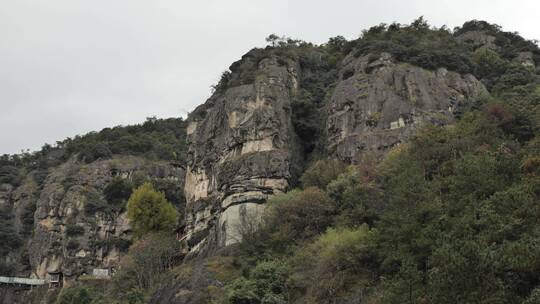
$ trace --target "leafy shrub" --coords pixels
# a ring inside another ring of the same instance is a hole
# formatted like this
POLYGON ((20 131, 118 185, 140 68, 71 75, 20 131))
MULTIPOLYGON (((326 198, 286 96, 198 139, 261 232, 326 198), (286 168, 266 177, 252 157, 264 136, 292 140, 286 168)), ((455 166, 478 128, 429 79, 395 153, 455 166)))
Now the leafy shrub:
POLYGON ((371 272, 376 269, 378 261, 374 251, 376 231, 370 231, 366 224, 356 229, 330 229, 311 244, 301 250, 295 259, 297 264, 297 272, 301 275, 297 280, 300 285, 307 289, 308 302, 315 303, 330 303, 339 296, 343 295, 351 286, 367 284, 373 275, 371 272))
POLYGON ((70 251, 72 251, 78 249, 80 245, 78 241, 74 239, 70 239, 67 243, 66 245, 66 249, 70 251))
POLYGON ((540 288, 538 287, 536 288, 535 288, 523 303, 524 304, 532 304, 539 303, 540 301, 540 288))
POLYGON ((55 302, 55 304, 88 304, 92 303, 93 299, 95 298, 94 291, 89 288, 81 286, 75 286, 77 287, 64 288, 55 302))
POLYGON ((67 177, 63 179, 61 183, 63 187, 64 191, 68 192, 67 191, 73 186, 76 185, 77 181, 73 176, 67 176, 67 177))
POLYGON ((399 270, 395 276, 391 278, 383 277, 381 281, 381 293, 380 297, 382 303, 397 304, 403 303, 404 299, 410 303, 428 303, 425 290, 422 286, 422 279, 424 275, 418 268, 416 264, 410 260, 405 258, 403 262, 399 265, 399 270))
POLYGON ((433 257, 433 268, 430 273, 430 294, 433 301, 437 303, 446 304, 454 303, 458 301, 470 302, 478 299, 479 295, 489 295, 490 298, 497 299, 502 303, 506 303, 511 300, 505 294, 505 289, 502 281, 493 273, 494 257, 491 253, 489 248, 482 248, 480 244, 476 242, 463 240, 458 240, 454 242, 449 242, 443 245, 434 252, 433 257))
POLYGON ((284 262, 276 260, 271 261, 265 261, 258 263, 251 273, 250 278, 254 280, 259 294, 263 299, 266 294, 284 295, 287 291, 287 286, 286 285, 290 271, 289 267, 284 262))
POLYGON ((286 264, 279 261, 274 260, 272 261, 265 261, 258 263, 249 276, 249 278, 241 277, 234 281, 226 287, 226 296, 229 303, 237 303, 235 304, 246 303, 277 304, 286 303, 289 297, 287 287, 288 278, 290 274, 290 270, 286 264))
POLYGON ((21 220, 23 227, 23 231, 22 231, 24 236, 28 236, 32 234, 34 227, 34 215, 37 208, 37 198, 30 200, 30 202, 26 205, 25 205, 21 215, 21 220))
POLYGON ((84 230, 85 231, 83 226, 80 226, 75 224, 71 224, 66 226, 66 235, 71 236, 75 236, 79 235, 84 234, 84 230))
POLYGON ((103 191, 104 196, 107 201, 110 205, 117 206, 121 206, 123 207, 126 202, 129 198, 132 192, 133 187, 130 181, 119 177, 116 177, 107 184, 103 191))
POLYGON ((517 87, 526 85, 535 81, 537 76, 533 73, 535 72, 529 68, 523 66, 519 64, 512 64, 506 69, 505 73, 501 75, 493 88, 493 92, 500 94, 505 91, 513 90, 517 87))
POLYGON ((86 193, 85 198, 84 209, 86 214, 94 214, 98 212, 107 213, 111 211, 110 207, 104 199, 97 191, 91 190, 86 193))
POLYGON ((130 248, 128 254, 122 258, 120 270, 113 277, 110 296, 114 299, 119 300, 129 298, 133 298, 130 303, 142 303, 145 294, 153 290, 157 285, 167 274, 166 272, 179 262, 180 244, 173 235, 165 233, 160 233, 156 234, 147 234, 133 244, 130 248))
POLYGON ((308 153, 314 150, 316 146, 316 141, 321 131, 321 123, 320 125, 321 118, 318 106, 312 101, 312 97, 306 92, 302 92, 301 98, 292 102, 292 122, 295 130, 302 142, 304 152, 308 153))
POLYGON ((356 43, 356 47, 355 56, 374 54, 379 54, 382 52, 390 53, 396 60, 413 64, 431 70, 442 67, 462 73, 468 73, 473 71, 474 65, 470 56, 470 52, 467 47, 458 43, 454 38, 451 32, 445 28, 435 29, 430 29, 424 19, 419 18, 410 25, 406 26, 395 24, 388 26, 384 24, 370 28, 368 31, 364 31, 363 36, 356 43))
POLYGON ((498 126, 499 126, 506 130, 510 130, 514 121, 514 117, 512 113, 501 104, 490 104, 486 106, 485 111, 489 118, 495 120, 498 126))
POLYGON ((517 53, 522 52, 529 52, 533 53, 534 60, 537 62, 540 55, 540 52, 535 42, 525 39, 515 32, 503 32, 501 26, 495 24, 491 24, 485 21, 475 20, 470 20, 472 21, 465 22, 462 27, 455 28, 454 36, 458 36, 468 31, 480 31, 495 38, 494 44, 500 49, 498 51, 504 59, 510 60, 516 57, 517 53))
POLYGON ((4 165, 6 166, 0 166, 0 184, 6 183, 14 186, 18 186, 21 182, 21 178, 19 170, 17 167, 8 165, 4 165))
POLYGON ((345 170, 345 166, 340 160, 334 159, 329 160, 319 160, 315 162, 305 171, 300 179, 302 183, 303 187, 317 187, 320 189, 326 189, 326 186, 340 174, 345 170))
POLYGON ((273 236, 282 243, 285 244, 310 238, 322 233, 331 225, 335 211, 335 204, 326 193, 319 189, 314 187, 310 187, 300 191, 291 191, 285 194, 274 197, 269 201, 269 211, 266 225, 275 229, 273 236))
POLYGON ((164 178, 160 179, 155 179, 151 181, 156 190, 164 193, 167 200, 172 203, 179 212, 183 211, 185 204, 184 190, 181 185, 178 181, 177 181, 164 178))
POLYGON ((353 69, 348 69, 350 70, 346 70, 343 74, 342 79, 345 80, 353 76, 355 72, 353 69))
POLYGON ((82 150, 79 155, 79 159, 87 163, 90 163, 96 160, 101 159, 106 159, 113 155, 107 144, 100 142, 96 143, 87 145, 87 148, 82 150))
MULTIPOLYGON (((487 48, 478 48, 473 54, 473 60, 476 65, 475 70, 475 75, 480 78, 486 78, 492 80, 496 79, 507 69, 508 62, 502 59, 497 52, 491 50, 487 48)), ((492 85, 492 83, 489 84, 492 85)))
POLYGON ((46 169, 39 169, 41 170, 37 170, 33 173, 33 177, 35 181, 40 189, 42 188, 46 178, 48 175, 48 170, 46 169))
POLYGON ((254 282, 243 277, 240 278, 231 283, 227 288, 227 295, 226 295, 228 303, 235 304, 257 304, 261 303, 257 292, 256 286, 254 282))
POLYGON ((371 183, 369 182, 371 177, 363 175, 359 167, 350 166, 347 170, 342 170, 343 173, 328 184, 327 189, 328 195, 336 202, 338 215, 336 220, 340 225, 349 226, 358 226, 365 223, 372 226, 379 217, 378 210, 381 210, 382 198, 381 191, 371 183))
POLYGON ((125 208, 126 202, 132 192, 132 184, 127 180, 117 177, 107 184, 104 189, 102 194, 99 192, 93 189, 86 191, 84 209, 86 214, 94 214, 98 212, 107 215, 111 215, 123 211, 125 208))
POLYGON ((2 245, 0 248, 0 255, 6 255, 20 247, 22 244, 22 240, 15 229, 15 226, 13 221, 14 217, 10 208, 4 207, 0 207, 0 242, 2 245))

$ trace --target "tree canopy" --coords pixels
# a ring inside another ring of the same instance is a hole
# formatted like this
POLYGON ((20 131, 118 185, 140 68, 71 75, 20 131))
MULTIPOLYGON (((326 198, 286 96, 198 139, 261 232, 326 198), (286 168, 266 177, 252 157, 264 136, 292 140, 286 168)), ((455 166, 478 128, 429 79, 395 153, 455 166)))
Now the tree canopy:
POLYGON ((128 201, 127 206, 128 217, 131 221, 134 231, 137 236, 141 236, 150 232, 169 231, 173 230, 177 221, 177 212, 173 205, 167 200, 164 193, 155 191, 151 183, 147 182, 142 185, 133 191, 128 201))

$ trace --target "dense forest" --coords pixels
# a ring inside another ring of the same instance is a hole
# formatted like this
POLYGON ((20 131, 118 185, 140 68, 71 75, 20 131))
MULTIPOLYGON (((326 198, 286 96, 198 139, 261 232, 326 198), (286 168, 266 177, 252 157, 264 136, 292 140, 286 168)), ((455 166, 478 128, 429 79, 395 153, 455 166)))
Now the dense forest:
MULTIPOLYGON (((359 39, 350 41, 336 36, 321 46, 271 35, 268 48, 251 50, 250 58, 276 54, 298 58, 313 73, 301 86, 303 91, 292 106, 292 118, 296 132, 301 135, 307 161, 292 190, 269 199, 262 219, 244 223, 240 228, 242 241, 202 257, 179 261, 180 245, 174 239, 171 225, 153 226, 138 234, 119 271, 109 283, 85 278, 61 292, 55 303, 155 303, 168 291, 190 292, 190 303, 272 304, 291 303, 505 303, 527 304, 540 303, 540 79, 535 65, 540 64, 540 50, 535 43, 484 21, 471 21, 456 29, 430 27, 424 19, 420 18, 409 25, 381 24, 363 32, 359 39), (453 125, 424 125, 410 141, 394 147, 382 157, 366 153, 360 163, 350 165, 324 156, 324 138, 322 113, 341 60, 349 54, 377 59, 381 52, 390 53, 396 60, 432 70, 442 67, 461 73, 469 73, 481 80, 491 94, 479 102, 462 109, 453 125), (459 38, 464 33, 477 31, 494 37, 489 46, 476 44, 459 38), (515 60, 523 53, 530 53, 531 66, 515 60)), ((0 162, 0 181, 16 185, 22 170, 33 171, 36 179, 49 167, 70 157, 86 163, 116 154, 130 154, 182 162, 185 156, 184 122, 180 119, 148 120, 139 126, 113 128, 63 141, 30 155, 4 156, 0 162)), ((233 65, 214 88, 218 91, 253 80, 248 68, 242 60, 233 65)), ((1 232, 2 243, 9 241, 9 232, 1 232)))

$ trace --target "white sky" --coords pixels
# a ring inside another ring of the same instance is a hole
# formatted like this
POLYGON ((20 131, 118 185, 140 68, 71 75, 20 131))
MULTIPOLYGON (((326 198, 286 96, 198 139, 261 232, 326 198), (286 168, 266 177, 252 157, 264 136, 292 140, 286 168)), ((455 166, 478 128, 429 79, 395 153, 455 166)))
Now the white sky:
POLYGON ((445 24, 452 28, 470 19, 478 19, 500 24, 506 31, 516 31, 529 39, 540 38, 539 20, 540 0, 453 0, 449 1, 419 0, 264 0, 152 0, 0 0, 0 154, 19 152, 24 149, 38 150, 45 142, 53 143, 66 137, 112 126, 143 122, 148 116, 167 117, 182 116, 209 97, 209 86, 217 82, 221 72, 253 47, 266 45, 264 39, 270 33, 289 36, 316 43, 323 43, 330 37, 342 35, 350 39, 358 37, 361 30, 383 22, 409 23, 422 14, 432 25, 440 26, 445 24))

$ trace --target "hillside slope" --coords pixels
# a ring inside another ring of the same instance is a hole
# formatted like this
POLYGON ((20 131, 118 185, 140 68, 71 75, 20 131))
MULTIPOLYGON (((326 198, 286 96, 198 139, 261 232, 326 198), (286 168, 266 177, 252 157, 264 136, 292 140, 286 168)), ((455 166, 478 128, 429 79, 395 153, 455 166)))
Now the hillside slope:
MULTIPOLYGON (((536 303, 540 297, 540 237, 538 230, 540 190, 540 93, 537 66, 540 61, 540 50, 534 43, 486 22, 471 21, 456 29, 432 28, 421 18, 408 25, 380 25, 364 31, 360 39, 348 41, 338 36, 321 45, 271 35, 268 48, 251 50, 224 72, 211 97, 184 120, 149 120, 142 125, 109 129, 57 143, 31 155, 3 156, 0 169, 0 239, 4 244, 0 270, 7 275, 43 277, 61 271, 65 284, 57 303, 525 303, 536 303), (124 206, 133 188, 147 181, 164 193, 182 215, 176 231, 162 231, 134 238, 124 206), (110 281, 86 277, 95 267, 119 270, 110 281)), ((24 292, 5 301, 27 302, 46 297, 24 292)))

